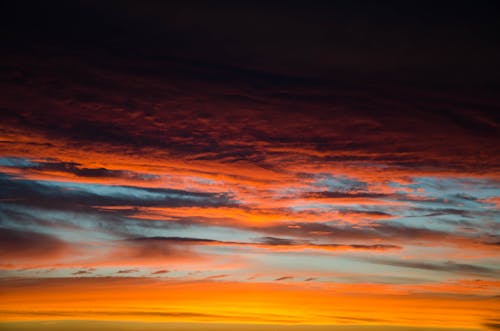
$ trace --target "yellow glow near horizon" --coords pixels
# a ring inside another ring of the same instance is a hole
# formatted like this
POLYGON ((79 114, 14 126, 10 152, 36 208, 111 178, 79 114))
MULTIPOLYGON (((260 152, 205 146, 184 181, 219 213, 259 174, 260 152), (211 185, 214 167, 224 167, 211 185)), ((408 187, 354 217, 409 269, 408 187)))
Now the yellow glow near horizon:
POLYGON ((183 282, 126 278, 119 279, 102 278, 54 279, 39 280, 17 287, 14 280, 2 288, 0 311, 2 321, 65 320, 88 320, 154 322, 176 322, 265 324, 348 325, 346 324, 421 326, 476 328, 498 312, 499 301, 491 298, 442 296, 436 295, 405 295, 386 293, 364 293, 360 286, 359 294, 345 293, 342 285, 334 286, 299 286, 290 284, 218 282, 183 282))

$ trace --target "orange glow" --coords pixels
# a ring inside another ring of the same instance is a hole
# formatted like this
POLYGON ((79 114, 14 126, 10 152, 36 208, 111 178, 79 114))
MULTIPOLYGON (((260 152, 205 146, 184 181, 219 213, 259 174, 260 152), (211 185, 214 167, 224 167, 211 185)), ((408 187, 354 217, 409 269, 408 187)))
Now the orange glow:
POLYGON ((84 278, 74 279, 12 280, 3 282, 0 310, 3 321, 57 319, 130 320, 137 321, 264 323, 289 324, 368 324, 464 327, 475 327, 500 308, 498 299, 475 297, 461 297, 430 295, 402 295, 385 290, 383 286, 365 288, 363 284, 326 286, 320 284, 301 286, 291 284, 212 282, 183 282, 136 278, 84 278))

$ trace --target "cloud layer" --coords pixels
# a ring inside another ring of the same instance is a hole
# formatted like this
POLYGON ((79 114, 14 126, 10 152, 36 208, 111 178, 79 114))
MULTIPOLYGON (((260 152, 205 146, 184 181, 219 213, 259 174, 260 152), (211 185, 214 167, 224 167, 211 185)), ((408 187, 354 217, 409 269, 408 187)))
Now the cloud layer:
POLYGON ((474 327, 495 324, 490 318, 500 289, 498 269, 500 173, 498 100, 422 89, 344 85, 250 72, 185 63, 170 59, 140 63, 132 58, 119 60, 89 53, 89 61, 67 57, 53 58, 58 64, 5 58, 6 74, 1 76, 0 123, 0 275, 5 292, 0 314, 8 320, 73 318, 229 322, 419 325, 423 315, 430 326, 474 327), (95 310, 73 301, 67 309, 56 303, 72 297, 97 303, 95 310), (180 300, 163 312, 152 308, 169 304, 161 295, 171 295, 180 300), (108 299, 125 293, 127 298, 114 310, 103 309, 120 301, 108 299), (207 309, 207 299, 217 297, 219 308, 207 309), (309 308, 305 312, 296 300, 302 296, 309 308), (61 294, 53 289, 61 284, 69 286, 61 294), (249 307, 238 311, 234 305, 249 307), (18 302, 15 310, 8 302, 18 302), (144 305, 144 310, 128 309, 144 305))

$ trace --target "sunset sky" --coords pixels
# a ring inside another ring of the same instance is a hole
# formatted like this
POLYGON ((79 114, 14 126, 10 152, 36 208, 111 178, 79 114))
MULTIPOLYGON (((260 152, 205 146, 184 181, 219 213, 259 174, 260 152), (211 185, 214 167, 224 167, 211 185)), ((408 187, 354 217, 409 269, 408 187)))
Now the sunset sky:
POLYGON ((493 1, 396 2, 378 1, 214 1, 96 1, 22 1, 1 1, 0 124, 0 330, 45 330, 316 331, 500 330, 500 75, 499 10, 493 1))

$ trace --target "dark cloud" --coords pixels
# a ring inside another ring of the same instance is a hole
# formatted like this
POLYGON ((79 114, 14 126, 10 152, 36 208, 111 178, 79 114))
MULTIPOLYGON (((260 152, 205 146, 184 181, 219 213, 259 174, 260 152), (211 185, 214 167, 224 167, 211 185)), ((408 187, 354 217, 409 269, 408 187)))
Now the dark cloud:
POLYGON ((6 175, 0 174, 0 185, 6 188, 0 192, 0 199, 7 200, 15 203, 33 207, 63 210, 88 210, 95 209, 94 206, 112 206, 169 207, 192 206, 218 206, 234 204, 230 195, 223 193, 205 193, 168 189, 125 186, 110 186, 94 184, 75 184, 67 186, 53 182, 36 181, 19 179, 6 175))
POLYGON ((54 171, 70 173, 80 177, 105 178, 121 178, 141 180, 149 180, 158 179, 159 177, 155 175, 146 174, 142 174, 130 171, 122 170, 112 170, 104 168, 87 168, 78 163, 72 162, 37 162, 29 166, 21 167, 27 169, 43 171, 54 171))
POLYGON ((305 223, 297 222, 281 226, 273 226, 267 227, 261 230, 271 233, 299 237, 307 237, 316 233, 321 233, 324 237, 331 238, 360 240, 389 238, 393 237, 403 239, 415 239, 425 237, 430 237, 434 238, 438 236, 445 237, 447 233, 432 230, 411 228, 387 223, 378 224, 376 227, 371 226, 363 227, 352 225, 329 224, 323 223, 305 223))
MULTIPOLYGON (((66 186, 56 182, 25 180, 0 174, 0 186, 5 189, 0 190, 0 219, 10 226, 39 227, 53 230, 58 229, 66 231, 98 231, 121 237, 130 237, 146 231, 186 228, 196 225, 204 225, 198 220, 187 222, 172 220, 149 220, 145 222, 143 218, 135 217, 141 207, 179 207, 196 206, 207 207, 230 206, 234 205, 232 198, 227 194, 191 192, 178 190, 145 188, 126 186, 115 186, 84 184, 70 184, 66 186), (105 206, 120 207, 110 209, 105 206)), ((170 255, 170 251, 161 247, 155 247, 155 252, 161 255, 170 255)))
POLYGON ((59 216, 54 216, 51 212, 53 209, 44 210, 37 206, 33 206, 11 203, 0 203, 0 218, 6 223, 29 228, 36 227, 42 227, 47 229, 68 231, 80 231, 84 230, 97 231, 115 236, 124 237, 129 237, 143 231, 163 231, 171 229, 186 229, 196 223, 184 223, 180 221, 149 220, 145 223, 143 219, 136 219, 129 216, 136 213, 136 208, 113 210, 105 210, 98 208, 70 208, 63 206, 59 209, 55 209, 63 213, 59 216))
POLYGON ((415 208, 412 210, 427 212, 421 216, 427 217, 431 217, 449 215, 456 215, 468 218, 472 218, 474 213, 473 212, 469 210, 459 209, 446 208, 432 209, 423 209, 415 208))
POLYGON ((0 227, 0 255, 4 260, 3 262, 21 259, 40 259, 49 258, 57 256, 61 256, 68 251, 69 245, 62 240, 51 235, 39 233, 27 230, 19 230, 0 227))
POLYGON ((378 250, 397 249, 401 248, 400 246, 388 244, 317 244, 307 240, 298 241, 283 238, 269 237, 259 238, 254 242, 224 241, 198 238, 176 237, 141 237, 125 240, 128 242, 149 247, 152 252, 154 247, 160 247, 165 250, 171 245, 202 245, 225 246, 257 247, 267 249, 274 249, 283 248, 292 249, 296 248, 302 250, 305 248, 310 249, 333 250, 337 249, 368 250, 378 250))
POLYGON ((275 281, 277 281, 290 280, 294 278, 293 276, 281 276, 283 277, 276 278, 275 281))
POLYGON ((342 209, 338 212, 342 215, 355 215, 364 216, 368 218, 372 217, 377 218, 389 218, 394 215, 392 215, 386 212, 378 211, 365 210, 347 209, 342 209))
POLYGON ((0 203, 0 218, 5 222, 11 222, 17 224, 21 224, 26 227, 39 226, 46 228, 58 228, 68 230, 78 230, 82 229, 82 224, 76 224, 67 219, 67 222, 62 222, 51 217, 47 217, 38 213, 34 212, 30 212, 24 208, 27 206, 19 206, 14 204, 8 203, 0 203))
MULTIPOLYGON (((360 247, 365 245, 366 241, 387 242, 392 242, 396 244, 426 244, 439 242, 441 244, 446 243, 454 245, 463 245, 467 244, 476 245, 490 245, 498 240, 498 236, 493 234, 488 238, 480 234, 469 234, 459 233, 421 227, 408 226, 395 222, 382 221, 363 226, 355 224, 315 223, 306 223, 296 222, 278 226, 278 225, 255 229, 259 231, 274 235, 290 236, 301 240, 318 237, 334 241, 351 241, 364 243, 360 247)), ((398 247, 393 245, 385 245, 388 247, 398 247)), ((370 245, 374 248, 378 245, 370 245)))
POLYGON ((179 260, 198 257, 198 254, 191 250, 186 241, 179 241, 175 239, 154 237, 156 238, 139 238, 120 242, 113 258, 120 259, 127 261, 134 260, 141 261, 145 260, 164 261, 179 260))
MULTIPOLYGON (((354 201, 357 199, 361 200, 364 199, 383 200, 414 203, 434 205, 440 204, 443 205, 458 205, 463 204, 461 200, 465 200, 474 202, 481 203, 479 199, 468 197, 465 198, 461 195, 457 195, 442 197, 422 196, 399 193, 380 193, 367 191, 363 192, 330 191, 321 191, 317 192, 305 192, 302 197, 308 199, 348 199, 354 201)), ((450 214, 455 212, 450 208, 444 208, 440 211, 450 211, 450 214)), ((372 216, 384 216, 379 212, 372 212, 372 216)), ((369 212, 365 213, 368 215, 369 212)))
POLYGON ((283 238, 269 237, 264 237, 259 239, 259 242, 261 242, 267 245, 293 245, 298 243, 297 241, 283 238))
POLYGON ((368 244, 315 244, 309 241, 305 240, 300 241, 282 238, 270 237, 264 237, 258 240, 265 245, 274 246, 304 246, 310 248, 324 249, 333 248, 331 249, 340 248, 362 249, 373 250, 396 249, 402 248, 400 246, 387 244, 376 244, 372 245, 368 244))
MULTIPOLYGON (((158 206, 172 206, 209 205, 229 201, 224 197, 210 193, 204 194, 162 189, 148 189, 129 187, 123 189, 134 189, 133 193, 169 196, 163 200, 158 199, 146 200, 132 196, 122 196, 118 198, 100 195, 80 189, 72 190, 4 176, 0 179, 7 188, 0 193, 1 198, 14 200, 0 204, 0 216, 14 224, 24 224, 73 230, 78 229, 95 229, 124 237, 133 237, 151 230, 185 229, 191 226, 205 226, 220 225, 220 222, 205 218, 176 217, 163 220, 150 220, 146 222, 141 218, 134 218, 140 205, 158 206), (45 208, 64 211, 77 211, 82 215, 77 220, 44 216, 41 212, 28 212, 27 208, 45 208), (123 205, 126 209, 108 210, 94 207, 98 204, 123 205)), ((267 246, 282 246, 305 245, 311 248, 322 249, 348 247, 355 249, 386 249, 397 248, 407 243, 415 244, 437 242, 455 244, 471 243, 492 245, 498 241, 498 236, 484 236, 484 231, 477 233, 455 233, 383 221, 361 226, 349 224, 327 223, 312 223, 290 222, 281 226, 273 225, 254 229, 250 226, 236 226, 242 230, 254 230, 267 235, 249 244, 267 246), (317 244, 313 242, 318 238, 334 242, 330 244, 317 244), (290 237, 286 238, 274 237, 275 235, 290 237)), ((216 244, 215 240, 211 241, 206 239, 174 237, 149 237, 148 242, 167 241, 182 243, 216 244)), ((386 213, 342 209, 340 214, 367 213, 367 217, 385 217, 386 213)), ((452 221, 448 221, 451 225, 474 228, 476 224, 452 221)), ((229 241, 219 244, 237 244, 229 241)), ((98 190, 107 186, 97 186, 98 190)), ((145 239, 132 239, 138 242, 145 239)), ((165 248, 157 247, 158 252, 165 248)), ((170 254, 170 251, 162 253, 170 254)))
POLYGON ((164 270, 158 270, 150 273, 153 275, 164 274, 171 272, 168 270, 162 269, 164 270))
MULTIPOLYGON (((219 161, 229 163, 247 161, 267 168, 278 169, 290 162, 296 162, 290 151, 310 151, 306 158, 311 162, 327 162, 380 164, 392 169, 415 169, 432 172, 446 171, 481 173, 497 167, 498 146, 493 142, 497 139, 500 119, 494 110, 498 107, 498 99, 486 98, 472 104, 460 95, 438 94, 434 91, 392 88, 382 89, 306 81, 290 83, 270 80, 266 74, 255 74, 252 80, 238 71, 201 65, 184 64, 168 59, 144 63, 139 60, 118 61, 105 57, 100 59, 106 69, 75 59, 59 59, 57 68, 51 63, 37 65, 34 61, 20 64, 11 59, 7 62, 14 68, 6 71, 15 76, 22 66, 32 76, 19 81, 8 77, 0 85, 5 90, 10 91, 0 103, 0 107, 7 110, 0 115, 5 130, 38 134, 69 149, 77 149, 84 145, 88 150, 107 151, 128 155, 150 154, 159 157, 173 156, 190 160, 219 161), (461 122, 481 122, 490 129, 472 130, 449 119, 460 116, 461 122), (257 105, 247 106, 247 99, 258 100, 257 105), (448 110, 446 115, 441 114, 443 109, 448 110), (240 96, 227 98, 227 94, 240 96)), ((117 170, 82 167, 72 163, 48 164, 42 167, 52 167, 81 176, 137 176, 117 170)), ((362 186, 352 183, 354 189, 361 190, 362 186)))
POLYGON ((485 327, 490 330, 500 330, 500 319, 499 319, 492 318, 488 319, 484 322, 481 324, 485 327))
POLYGON ((79 270, 75 272, 72 273, 72 275, 79 276, 86 275, 90 275, 94 272, 92 270, 88 270, 84 269, 83 270, 79 270))
POLYGON ((176 237, 165 237, 157 236, 155 237, 141 237, 128 239, 127 241, 136 243, 159 242, 166 242, 191 244, 204 243, 224 243, 226 242, 215 240, 198 238, 176 237))
POLYGON ((217 275, 209 276, 204 279, 208 280, 215 279, 225 278, 229 276, 228 274, 219 274, 217 275))
POLYGON ((451 261, 440 263, 432 263, 413 261, 394 260, 393 259, 375 258, 366 259, 367 262, 399 267, 444 272, 463 274, 476 275, 494 277, 500 276, 500 270, 492 268, 481 266, 468 264, 458 263, 451 261))
POLYGON ((137 269, 121 269, 123 270, 119 270, 115 273, 120 274, 127 274, 139 272, 139 270, 137 269))
POLYGON ((333 199, 338 198, 347 198, 351 199, 362 198, 371 198, 375 199, 386 198, 390 198, 394 196, 386 194, 381 193, 361 192, 352 193, 346 192, 320 191, 322 192, 308 192, 304 194, 304 198, 319 198, 317 199, 325 198, 329 198, 333 199))

